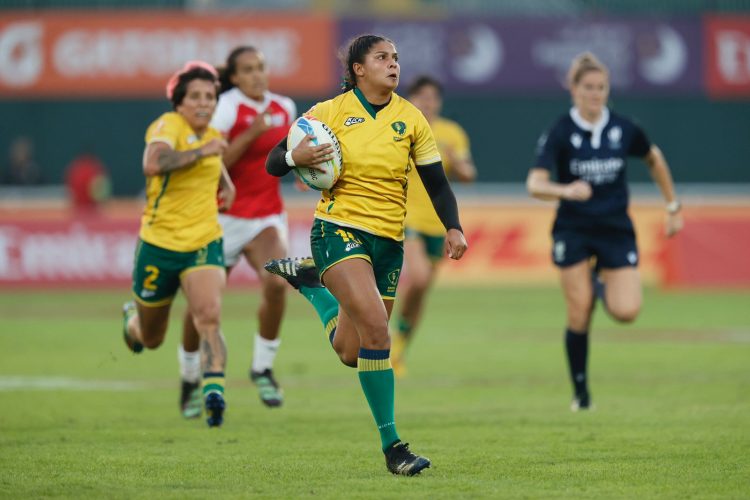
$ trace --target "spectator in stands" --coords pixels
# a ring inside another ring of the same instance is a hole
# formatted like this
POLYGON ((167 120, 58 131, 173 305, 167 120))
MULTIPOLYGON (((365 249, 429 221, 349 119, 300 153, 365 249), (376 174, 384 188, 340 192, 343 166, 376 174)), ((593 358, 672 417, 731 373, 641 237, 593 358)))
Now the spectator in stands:
POLYGON ((39 168, 34 159, 34 151, 33 144, 30 138, 25 136, 19 136, 14 139, 11 144, 9 154, 8 163, 1 176, 0 183, 7 185, 24 186, 38 185, 43 184, 45 180, 39 168))
POLYGON ((641 283, 637 267, 639 258, 633 225, 628 213, 628 192, 626 180, 626 157, 642 157, 666 202, 666 236, 672 236, 682 228, 682 220, 669 167, 661 151, 635 122, 608 110, 609 71, 593 54, 585 53, 573 59, 568 75, 568 83, 574 105, 539 140, 536 160, 527 177, 527 187, 532 196, 539 199, 559 201, 556 218, 552 231, 553 240, 552 259, 560 270, 561 282, 567 306, 566 351, 574 392, 572 411, 590 409, 591 403, 587 374, 588 334, 596 298, 601 299, 606 310, 613 319, 622 322, 633 322, 640 311, 642 299, 641 283))
POLYGON ((95 210, 100 204, 108 199, 111 193, 111 184, 109 174, 99 158, 89 151, 85 151, 71 161, 66 170, 65 182, 73 209, 87 211, 95 210))

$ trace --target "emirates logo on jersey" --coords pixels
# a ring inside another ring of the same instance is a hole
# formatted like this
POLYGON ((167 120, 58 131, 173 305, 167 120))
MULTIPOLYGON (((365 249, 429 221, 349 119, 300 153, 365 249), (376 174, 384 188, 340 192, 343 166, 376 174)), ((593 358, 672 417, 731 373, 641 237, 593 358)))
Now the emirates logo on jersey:
POLYGON ((359 124, 364 122, 366 118, 360 117, 348 117, 345 122, 344 125, 348 127, 349 126, 359 124))

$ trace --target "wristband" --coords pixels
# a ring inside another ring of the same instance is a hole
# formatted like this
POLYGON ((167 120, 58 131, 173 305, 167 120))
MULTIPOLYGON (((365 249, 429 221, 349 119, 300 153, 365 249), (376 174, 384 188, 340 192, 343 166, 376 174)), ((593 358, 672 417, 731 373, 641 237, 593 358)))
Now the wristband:
POLYGON ((666 204, 666 211, 670 214, 675 214, 679 212, 681 208, 681 204, 678 200, 674 200, 666 204))
POLYGON ((291 167, 295 167, 296 165, 292 157, 292 150, 288 150, 290 151, 287 151, 284 158, 287 165, 287 166, 291 167))

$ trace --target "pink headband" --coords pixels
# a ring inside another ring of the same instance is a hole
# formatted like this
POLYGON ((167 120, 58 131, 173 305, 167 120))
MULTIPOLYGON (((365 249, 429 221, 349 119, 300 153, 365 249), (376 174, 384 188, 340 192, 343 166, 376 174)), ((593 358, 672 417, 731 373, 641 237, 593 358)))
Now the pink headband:
POLYGON ((209 71, 216 79, 219 76, 217 70, 211 65, 203 61, 196 60, 192 60, 185 63, 185 65, 171 76, 166 85, 166 97, 171 100, 176 86, 177 86, 180 76, 189 71, 196 68, 201 68, 209 71))

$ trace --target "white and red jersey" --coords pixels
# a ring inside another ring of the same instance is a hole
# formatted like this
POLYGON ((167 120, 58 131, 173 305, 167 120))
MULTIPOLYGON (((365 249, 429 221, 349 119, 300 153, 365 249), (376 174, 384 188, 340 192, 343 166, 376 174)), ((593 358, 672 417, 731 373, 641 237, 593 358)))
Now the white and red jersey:
POLYGON ((211 125, 222 133, 230 142, 249 127, 260 114, 267 112, 271 117, 271 128, 256 138, 240 158, 228 171, 237 191, 236 199, 227 214, 244 218, 258 218, 283 212, 283 204, 280 192, 280 179, 268 174, 265 169, 266 156, 287 134, 292 123, 296 118, 296 104, 289 98, 266 91, 262 103, 251 99, 235 87, 221 94, 212 119, 211 125))

